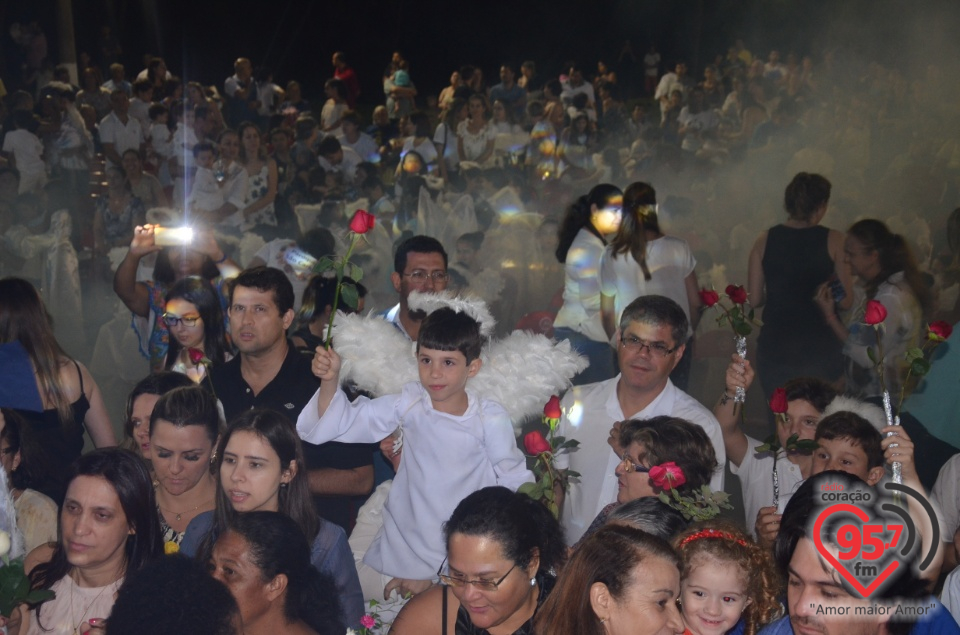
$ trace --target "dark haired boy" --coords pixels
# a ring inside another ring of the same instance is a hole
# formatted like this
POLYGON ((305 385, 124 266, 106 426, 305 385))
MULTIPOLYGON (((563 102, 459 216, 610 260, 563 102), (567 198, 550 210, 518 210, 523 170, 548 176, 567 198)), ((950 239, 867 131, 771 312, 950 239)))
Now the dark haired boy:
POLYGON ((446 546, 438 529, 465 496, 486 486, 499 485, 515 490, 533 478, 516 443, 510 417, 501 405, 468 392, 467 381, 478 373, 483 363, 479 357, 484 341, 480 325, 473 317, 446 307, 431 312, 421 323, 417 340, 416 358, 419 380, 405 384, 400 394, 370 399, 361 396, 351 403, 339 388, 341 357, 333 350, 317 349, 312 368, 322 386, 303 410, 296 425, 301 438, 314 444, 333 440, 351 442, 377 442, 394 433, 399 424, 402 433, 403 457, 382 511, 383 526, 368 549, 354 541, 354 553, 366 552, 358 569, 365 597, 388 597, 395 588, 401 597, 409 592, 418 593, 431 586, 437 564, 446 557, 446 546))

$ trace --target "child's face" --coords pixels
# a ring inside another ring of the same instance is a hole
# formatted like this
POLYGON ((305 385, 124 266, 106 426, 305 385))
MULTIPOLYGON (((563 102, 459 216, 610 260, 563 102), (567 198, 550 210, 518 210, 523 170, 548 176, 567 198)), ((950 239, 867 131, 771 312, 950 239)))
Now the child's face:
POLYGON ((800 399, 787 402, 786 423, 778 421, 777 432, 782 447, 786 447, 786 442, 792 435, 796 434, 799 440, 814 440, 816 429, 822 415, 810 402, 800 399))
POLYGON ((443 351, 426 348, 419 348, 417 353, 419 377, 421 383, 430 396, 434 408, 438 411, 456 415, 462 415, 467 405, 465 386, 468 379, 476 375, 482 363, 478 358, 468 364, 465 355, 459 351, 443 351))
POLYGON ((746 580, 739 566, 733 563, 722 562, 706 556, 702 556, 699 563, 695 563, 690 573, 681 585, 681 613, 685 626, 695 635, 722 635, 734 627, 739 620, 744 609, 751 601, 746 594, 746 580))
POLYGON ((169 113, 165 112, 157 114, 154 120, 155 123, 160 124, 166 125, 169 120, 169 113))
POLYGON ((199 152, 196 158, 196 162, 198 166, 208 169, 212 169, 215 160, 213 152, 207 151, 199 152))
POLYGON ((814 451, 811 477, 828 470, 839 470, 857 476, 872 486, 876 484, 884 474, 884 468, 881 466, 870 468, 868 464, 867 454, 861 447, 848 438, 828 439, 820 438, 816 440, 820 447, 814 451))

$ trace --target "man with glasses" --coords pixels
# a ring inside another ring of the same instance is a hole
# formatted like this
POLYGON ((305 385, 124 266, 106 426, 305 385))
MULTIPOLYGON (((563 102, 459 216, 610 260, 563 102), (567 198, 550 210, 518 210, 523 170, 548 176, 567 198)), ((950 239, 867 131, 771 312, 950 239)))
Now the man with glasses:
POLYGON ((407 301, 411 291, 433 292, 445 290, 449 277, 447 270, 448 257, 441 243, 433 237, 418 235, 410 238, 399 245, 395 257, 395 270, 391 275, 392 284, 399 294, 399 303, 382 316, 393 324, 412 341, 417 341, 421 321, 427 316, 421 312, 412 312, 408 307, 407 301))
POLYGON ((711 411, 671 383, 669 375, 683 356, 688 330, 688 321, 682 308, 674 301, 663 296, 647 295, 636 299, 624 309, 615 336, 620 374, 609 380, 575 387, 566 394, 562 402, 563 414, 557 433, 581 442, 575 452, 557 455, 557 468, 575 470, 581 474, 579 482, 571 484, 562 506, 562 522, 569 545, 575 544, 601 510, 617 499, 618 483, 615 471, 626 449, 619 446, 619 422, 630 419, 646 419, 664 415, 684 419, 702 427, 709 437, 717 456, 718 466, 709 484, 715 491, 723 488, 723 466, 726 458, 719 424, 711 411))

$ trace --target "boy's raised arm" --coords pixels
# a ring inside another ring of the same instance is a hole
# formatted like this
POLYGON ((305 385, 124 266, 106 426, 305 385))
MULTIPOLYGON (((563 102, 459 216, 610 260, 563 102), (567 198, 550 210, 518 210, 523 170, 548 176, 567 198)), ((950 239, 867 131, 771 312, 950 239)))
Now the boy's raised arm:
POLYGON ((322 417, 339 389, 339 373, 341 366, 341 360, 339 356, 333 349, 329 349, 319 346, 316 350, 312 364, 312 372, 322 381, 318 392, 317 411, 318 417, 322 417))

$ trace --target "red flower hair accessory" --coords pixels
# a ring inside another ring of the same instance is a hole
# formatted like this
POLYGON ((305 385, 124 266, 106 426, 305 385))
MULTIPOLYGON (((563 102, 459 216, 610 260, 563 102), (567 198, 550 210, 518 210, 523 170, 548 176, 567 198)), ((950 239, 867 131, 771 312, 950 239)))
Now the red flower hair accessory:
POLYGON ((714 529, 704 529, 692 534, 681 541, 678 546, 681 548, 690 543, 700 539, 719 539, 730 540, 742 546, 747 546, 747 542, 741 538, 739 538, 730 533, 714 529))

